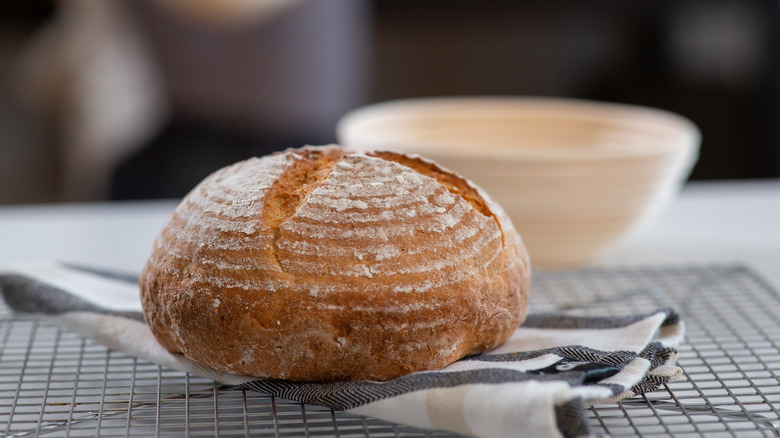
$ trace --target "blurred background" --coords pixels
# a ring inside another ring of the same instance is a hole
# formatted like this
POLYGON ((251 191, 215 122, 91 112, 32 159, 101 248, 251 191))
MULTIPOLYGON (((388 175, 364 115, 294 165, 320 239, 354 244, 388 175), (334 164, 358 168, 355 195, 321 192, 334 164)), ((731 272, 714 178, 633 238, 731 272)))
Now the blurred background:
POLYGON ((324 144, 335 140, 334 124, 344 112, 369 103, 405 97, 460 95, 507 95, 560 96, 648 105, 680 113, 697 123, 703 135, 700 159, 691 176, 693 180, 780 178, 780 4, 774 0, 637 0, 633 2, 557 0, 542 1, 348 0, 103 0, 35 1, 8 0, 0 4, 0 204, 180 197, 214 169, 238 160, 304 144, 324 144))

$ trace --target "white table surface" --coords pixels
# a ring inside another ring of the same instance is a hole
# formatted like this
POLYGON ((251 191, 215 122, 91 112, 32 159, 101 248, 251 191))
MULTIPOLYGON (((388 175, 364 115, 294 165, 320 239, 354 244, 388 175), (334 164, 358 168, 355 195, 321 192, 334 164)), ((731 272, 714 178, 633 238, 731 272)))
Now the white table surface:
MULTIPOLYGON (((741 263, 756 270, 776 288, 780 288, 780 180, 763 181, 690 183, 670 207, 643 232, 614 250, 596 264, 600 266, 661 266, 741 263)), ((0 207, 0 268, 20 263, 58 260, 135 272, 139 272, 150 252, 152 242, 175 205, 174 201, 127 202, 0 207)))
POLYGON ((715 264, 743 264, 755 270, 771 283, 776 289, 780 289, 780 180, 758 181, 690 183, 670 207, 642 233, 615 250, 597 264, 604 266, 623 266, 715 264))

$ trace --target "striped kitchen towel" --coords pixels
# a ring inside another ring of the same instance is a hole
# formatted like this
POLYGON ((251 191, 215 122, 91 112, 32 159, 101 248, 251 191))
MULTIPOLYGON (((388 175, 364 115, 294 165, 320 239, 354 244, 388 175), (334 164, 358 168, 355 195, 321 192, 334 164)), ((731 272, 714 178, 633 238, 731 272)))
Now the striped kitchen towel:
POLYGON ((676 347, 683 338, 684 324, 673 310, 665 309, 643 314, 614 317, 579 317, 554 314, 532 314, 506 343, 487 353, 463 359, 441 370, 415 373, 386 382, 361 381, 322 383, 303 383, 226 374, 203 366, 180 355, 170 353, 158 344, 143 320, 136 277, 59 264, 47 264, 16 269, 0 274, 0 286, 6 303, 16 312, 49 321, 117 351, 225 384, 236 385, 275 396, 423 428, 447 430, 465 435, 490 437, 529 436, 582 436, 591 433, 584 409, 592 403, 610 403, 652 390, 682 374, 676 363, 676 347))

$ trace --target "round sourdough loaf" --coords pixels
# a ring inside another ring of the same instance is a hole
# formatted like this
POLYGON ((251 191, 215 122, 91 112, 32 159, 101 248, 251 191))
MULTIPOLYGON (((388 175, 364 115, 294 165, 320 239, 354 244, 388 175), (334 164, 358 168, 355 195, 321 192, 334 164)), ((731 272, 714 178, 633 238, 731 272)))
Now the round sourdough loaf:
POLYGON ((163 347, 224 372, 301 381, 324 381, 365 379, 386 380, 416 371, 436 369, 503 343, 525 318, 530 281, 530 264, 522 242, 503 210, 471 182, 421 157, 391 152, 353 152, 334 146, 295 149, 240 162, 211 174, 185 197, 159 235, 140 280, 142 302, 147 323, 163 347))

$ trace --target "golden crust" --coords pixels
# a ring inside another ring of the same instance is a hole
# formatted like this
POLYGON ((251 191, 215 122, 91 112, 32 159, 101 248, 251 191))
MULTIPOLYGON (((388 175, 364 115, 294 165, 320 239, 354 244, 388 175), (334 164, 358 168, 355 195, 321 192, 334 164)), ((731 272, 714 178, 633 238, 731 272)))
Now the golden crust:
POLYGON ((160 344, 215 369, 233 373, 303 381, 353 380, 358 379, 386 380, 416 371, 441 368, 467 355, 479 353, 503 343, 525 318, 531 271, 525 248, 502 209, 466 180, 419 157, 385 152, 355 154, 333 146, 302 148, 238 163, 213 173, 184 198, 164 228, 143 271, 140 284, 145 317, 160 344))

